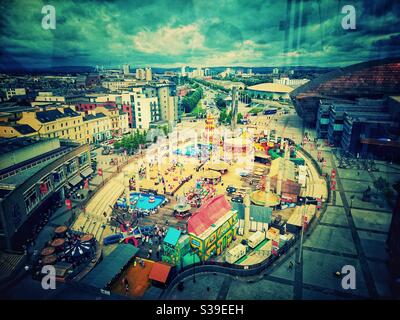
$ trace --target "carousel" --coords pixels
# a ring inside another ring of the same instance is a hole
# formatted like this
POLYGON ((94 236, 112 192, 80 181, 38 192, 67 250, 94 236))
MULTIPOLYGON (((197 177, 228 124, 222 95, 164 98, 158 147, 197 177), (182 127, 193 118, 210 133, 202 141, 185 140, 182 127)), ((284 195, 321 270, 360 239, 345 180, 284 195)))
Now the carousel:
POLYGON ((54 229, 53 237, 41 251, 34 266, 34 274, 40 277, 40 271, 43 265, 54 265, 56 269, 63 268, 67 265, 69 270, 71 270, 71 274, 76 274, 75 270, 79 272, 80 268, 88 263, 95 257, 97 248, 97 242, 93 234, 86 234, 76 231, 71 230, 66 226, 60 226, 54 229))
POLYGON ((266 192, 262 190, 258 190, 251 193, 250 198, 251 202, 257 205, 261 206, 272 207, 274 208, 280 204, 280 200, 279 196, 271 192, 266 193, 266 192))
POLYGON ((178 219, 183 219, 187 218, 191 216, 191 211, 190 213, 191 207, 191 205, 187 203, 185 197, 180 197, 178 202, 176 206, 175 204, 173 215, 178 219))
POLYGON ((209 170, 207 170, 202 173, 201 177, 206 184, 216 185, 217 184, 221 181, 221 173, 217 171, 209 170))
POLYGON ((191 207, 196 207, 198 208, 204 203, 215 196, 215 194, 216 190, 214 186, 206 183, 202 180, 197 180, 195 188, 190 189, 189 192, 185 193, 186 201, 191 207))

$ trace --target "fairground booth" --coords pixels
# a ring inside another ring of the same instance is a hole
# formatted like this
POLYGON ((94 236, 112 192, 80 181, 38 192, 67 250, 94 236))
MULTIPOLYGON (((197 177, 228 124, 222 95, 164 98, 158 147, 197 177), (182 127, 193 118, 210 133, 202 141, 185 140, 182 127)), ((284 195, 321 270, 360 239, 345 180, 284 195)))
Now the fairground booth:
POLYGON ((190 245, 203 261, 208 259, 215 255, 220 255, 223 251, 232 241, 236 236, 238 219, 236 210, 232 210, 230 203, 226 199, 224 195, 220 195, 211 199, 200 207, 198 211, 188 220, 188 231, 190 239, 190 245))

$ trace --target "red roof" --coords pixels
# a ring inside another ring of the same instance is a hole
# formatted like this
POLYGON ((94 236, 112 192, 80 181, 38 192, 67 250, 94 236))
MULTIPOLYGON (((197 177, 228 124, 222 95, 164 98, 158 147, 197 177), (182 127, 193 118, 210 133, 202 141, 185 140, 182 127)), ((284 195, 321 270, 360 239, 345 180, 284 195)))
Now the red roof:
POLYGON ((188 232, 197 235, 201 234, 228 212, 232 209, 230 203, 226 200, 224 195, 220 195, 211 199, 200 207, 198 211, 194 215, 188 219, 188 232))
POLYGON ((154 280, 159 282, 164 283, 166 282, 171 269, 171 266, 160 262, 155 262, 157 263, 154 263, 150 273, 149 275, 149 279, 154 280))

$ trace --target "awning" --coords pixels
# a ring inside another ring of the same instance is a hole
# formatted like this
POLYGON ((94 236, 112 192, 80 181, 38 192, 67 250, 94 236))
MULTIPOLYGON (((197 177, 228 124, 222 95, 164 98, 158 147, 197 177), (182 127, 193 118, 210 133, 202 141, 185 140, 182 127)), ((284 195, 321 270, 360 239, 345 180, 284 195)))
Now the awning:
POLYGON ((157 262, 155 263, 154 263, 151 271, 149 275, 149 279, 165 284, 166 282, 171 269, 171 266, 163 263, 157 262))
POLYGON ((94 172, 92 168, 88 167, 84 169, 80 172, 81 176, 83 176, 85 178, 89 177, 94 172))
POLYGON ((164 239, 164 242, 169 244, 173 246, 175 246, 178 241, 181 234, 181 231, 178 230, 172 227, 171 226, 168 230, 166 235, 164 239))
POLYGON ((70 185, 74 187, 75 186, 81 182, 82 181, 82 177, 78 175, 77 175, 74 177, 69 179, 68 182, 70 185))
POLYGON ((106 287, 122 270, 128 263, 137 253, 140 249, 129 244, 119 244, 114 251, 111 252, 108 256, 104 257, 102 261, 84 277, 81 281, 81 283, 102 289, 106 287))

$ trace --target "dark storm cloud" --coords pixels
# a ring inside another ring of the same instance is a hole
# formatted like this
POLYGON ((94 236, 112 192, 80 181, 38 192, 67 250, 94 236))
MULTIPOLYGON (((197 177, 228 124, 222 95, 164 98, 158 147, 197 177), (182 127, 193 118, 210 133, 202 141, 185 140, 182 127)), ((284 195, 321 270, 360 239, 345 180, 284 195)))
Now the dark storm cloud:
POLYGON ((45 30, 41 29, 41 7, 49 2, 43 1, 15 0, 0 4, 0 43, 3 57, 12 57, 17 64, 28 63, 34 66, 65 65, 116 65, 124 63, 135 65, 179 66, 183 64, 198 65, 225 65, 276 66, 287 64, 327 66, 344 65, 377 57, 400 55, 399 43, 400 7, 396 1, 352 1, 348 2, 327 0, 323 1, 289 0, 283 1, 254 0, 250 2, 237 0, 204 1, 200 0, 178 1, 174 0, 130 1, 119 0, 111 1, 49 1, 55 6, 57 14, 57 30, 45 30), (346 4, 353 4, 356 9, 357 19, 357 30, 343 30, 341 26, 341 7, 346 4))

